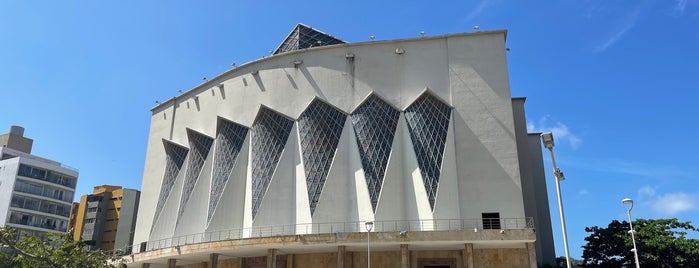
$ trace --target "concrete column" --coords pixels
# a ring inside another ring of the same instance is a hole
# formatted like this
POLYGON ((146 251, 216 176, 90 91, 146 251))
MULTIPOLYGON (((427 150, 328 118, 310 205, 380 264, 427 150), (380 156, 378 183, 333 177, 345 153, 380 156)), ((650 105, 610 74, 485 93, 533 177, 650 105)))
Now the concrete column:
POLYGON ((266 263, 267 261, 267 268, 276 268, 276 263, 277 249, 268 249, 268 253, 266 263))
POLYGON ((150 264, 148 263, 143 263, 141 266, 141 268, 150 268, 150 264))
POLYGON ((208 267, 211 268, 217 268, 218 266, 218 258, 219 254, 215 253, 213 253, 209 255, 209 263, 208 267))
POLYGON ((176 259, 168 259, 168 268, 176 268, 176 259))
POLYGON ((537 264, 536 247, 534 243, 532 242, 528 242, 530 243, 526 243, 527 253, 528 251, 529 267, 532 268, 537 268, 537 264))
POLYGON ((465 246, 464 250, 462 250, 463 267, 466 268, 474 268, 473 246, 473 244, 471 243, 466 243, 465 246))
POLYGON ((410 268, 410 253, 407 244, 402 244, 400 245, 401 255, 401 268, 410 268))
POLYGON ((345 262, 346 246, 338 246, 337 257, 337 268, 345 268, 345 262))

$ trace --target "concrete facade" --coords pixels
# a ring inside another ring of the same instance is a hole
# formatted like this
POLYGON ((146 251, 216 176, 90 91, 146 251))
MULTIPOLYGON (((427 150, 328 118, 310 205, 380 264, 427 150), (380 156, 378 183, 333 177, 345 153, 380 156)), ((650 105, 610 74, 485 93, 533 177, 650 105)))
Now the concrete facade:
MULTIPOLYGON (((321 46, 278 54, 237 67, 153 108, 134 246, 142 257, 164 249, 217 241, 331 233, 358 234, 367 232, 363 223, 374 222, 374 233, 459 231, 479 234, 481 230, 495 229, 505 235, 512 230, 533 230, 535 222, 551 220, 529 209, 544 209, 535 181, 543 179, 543 170, 520 168, 525 158, 542 156, 530 145, 526 130, 517 127, 526 123, 523 109, 510 96, 505 49, 506 31, 488 31, 411 39, 321 46)), ((448 266, 458 265, 465 244, 471 244, 471 259, 477 264, 476 251, 486 249, 523 249, 522 258, 527 258, 526 244, 539 241, 533 236, 520 240, 435 240, 429 235, 417 244, 442 245, 431 251, 458 249, 448 266)), ((395 264, 403 259, 400 242, 383 254, 395 264)), ((294 255, 293 260, 300 263, 310 258, 337 264, 337 258, 294 255)), ((359 256, 358 248, 342 243, 353 257, 359 256)), ((540 224, 536 232, 551 233, 550 224, 540 224)), ((324 247, 300 254, 319 254, 329 250, 324 247)), ((410 267, 429 260, 418 258, 410 267)), ((266 251, 256 253, 255 257, 267 256, 266 251)), ((421 250, 410 244, 412 252, 421 250)))
POLYGON ((78 170, 54 161, 36 156, 31 154, 32 140, 22 137, 24 128, 13 126, 8 134, 2 135, 2 147, 0 147, 0 226, 10 226, 30 236, 43 236, 49 233, 67 232, 70 212, 78 176, 78 170))

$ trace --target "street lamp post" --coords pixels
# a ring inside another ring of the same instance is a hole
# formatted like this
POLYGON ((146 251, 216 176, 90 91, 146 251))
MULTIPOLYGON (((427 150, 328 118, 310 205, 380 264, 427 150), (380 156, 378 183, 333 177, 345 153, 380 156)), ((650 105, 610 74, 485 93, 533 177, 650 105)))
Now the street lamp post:
POLYGON ((371 266, 370 247, 370 233, 373 227, 373 221, 369 221, 365 223, 365 225, 367 232, 367 268, 370 268, 371 266))
POLYGON ((563 207, 562 202, 562 198, 560 186, 560 181, 565 180, 564 174, 560 170, 556 165, 553 149, 554 145, 555 145, 553 136, 551 132, 546 133, 542 133, 541 136, 542 141, 545 147, 549 150, 552 162, 553 169, 556 180, 556 186, 558 201, 558 205, 560 214, 562 230, 563 237, 564 247, 566 258, 566 267, 571 268, 570 255, 569 253, 566 226, 563 207))
POLYGON ((628 218, 630 227, 630 229, 629 233, 631 234, 633 247, 632 251, 634 252, 634 253, 636 268, 640 268, 640 266, 637 249, 635 241, 635 236, 630 213, 633 207, 633 200, 629 198, 624 198, 622 201, 622 205, 623 205, 627 213, 628 218))

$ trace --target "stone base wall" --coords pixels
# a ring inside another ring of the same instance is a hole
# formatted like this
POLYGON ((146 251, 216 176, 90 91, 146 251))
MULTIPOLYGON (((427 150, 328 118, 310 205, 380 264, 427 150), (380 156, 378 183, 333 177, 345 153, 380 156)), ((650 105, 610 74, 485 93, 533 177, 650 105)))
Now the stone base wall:
POLYGON ((203 262, 203 263, 192 264, 186 265, 177 265, 178 268, 208 268, 208 264, 207 262, 203 262))
POLYGON ((242 259, 240 258, 234 258, 230 259, 225 259, 223 260, 219 259, 217 268, 242 268, 241 263, 242 265, 242 259))
POLYGON ((474 264, 475 268, 525 268, 529 267, 528 256, 527 250, 523 248, 509 248, 507 249, 474 249, 474 264))
MULTIPOLYGON (((377 252, 371 251, 371 266, 374 267, 397 268, 400 268, 401 256, 399 251, 387 251, 377 252)), ((353 252, 352 257, 352 266, 346 266, 346 268, 367 268, 367 252, 353 252)))
POLYGON ((317 253, 315 254, 300 254, 294 255, 292 263, 292 267, 336 267, 337 263, 337 253, 317 253))
MULTIPOLYGON (((474 249, 474 268, 525 268, 529 267, 527 250, 523 248, 508 248, 506 249, 474 249)), ((430 265, 443 265, 455 268, 468 267, 464 262, 462 252, 458 250, 446 250, 442 251, 410 251, 410 268, 420 268, 430 265)), ((277 268, 320 268, 337 267, 337 253, 313 253, 311 254, 302 254, 277 256, 277 268)), ((371 252, 371 267, 401 268, 401 251, 382 251, 380 252, 371 252)), ((218 261, 218 268, 249 268, 266 267, 266 257, 242 258, 223 259, 218 261)), ((367 252, 345 252, 345 268, 365 268, 367 264, 367 252)), ((177 268, 205 268, 209 265, 204 262, 198 264, 178 265, 177 268)))
POLYGON ((410 267, 422 267, 428 265, 450 265, 450 267, 459 267, 457 268, 465 267, 463 264, 462 255, 461 251, 410 251, 410 258, 411 262, 410 267))

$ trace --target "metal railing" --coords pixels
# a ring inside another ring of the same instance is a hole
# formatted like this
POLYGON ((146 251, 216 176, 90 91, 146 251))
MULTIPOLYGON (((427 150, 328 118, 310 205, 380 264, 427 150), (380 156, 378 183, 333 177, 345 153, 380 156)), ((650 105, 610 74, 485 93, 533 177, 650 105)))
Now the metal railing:
MULTIPOLYGON (((366 232, 364 220, 354 222, 314 223, 303 224, 251 227, 198 233, 151 241, 146 242, 145 250, 138 244, 117 249, 106 254, 127 255, 133 253, 169 248, 192 244, 240 239, 312 234, 353 233, 366 232)), ((445 219, 423 220, 406 220, 374 221, 372 232, 430 231, 447 231, 495 229, 523 229, 534 228, 534 222, 532 216, 522 218, 495 218, 473 219, 445 219)))

